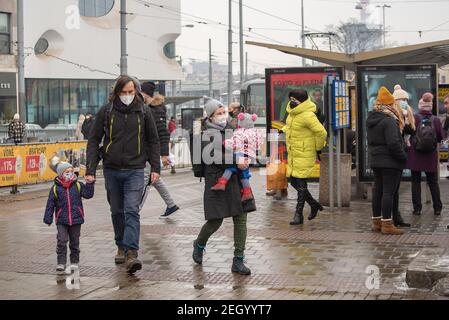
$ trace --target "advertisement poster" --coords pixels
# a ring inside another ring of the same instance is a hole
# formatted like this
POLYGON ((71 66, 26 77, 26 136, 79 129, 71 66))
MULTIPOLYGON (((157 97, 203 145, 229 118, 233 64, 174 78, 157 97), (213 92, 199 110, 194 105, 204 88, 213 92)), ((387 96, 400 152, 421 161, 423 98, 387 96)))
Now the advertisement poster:
MULTIPOLYGON (((377 66, 357 66, 357 85, 358 99, 357 103, 358 109, 358 126, 359 130, 358 139, 358 156, 359 160, 358 171, 360 181, 372 181, 372 173, 368 161, 367 135, 366 132, 366 119, 368 114, 372 109, 375 103, 378 91, 381 86, 385 86, 393 94, 395 84, 401 85, 402 89, 406 90, 410 96, 409 105, 413 108, 414 112, 418 112, 418 104, 419 100, 425 92, 431 92, 437 98, 437 65, 429 64, 431 65, 399 65, 377 66)), ((410 172, 404 169, 404 177, 410 176, 410 172)), ((435 107, 434 114, 437 111, 435 107)), ((433 104, 436 105, 436 100, 433 104)))
POLYGON ((33 184, 53 180, 56 175, 49 167, 50 159, 55 155, 62 159, 64 159, 72 164, 76 171, 79 171, 80 176, 84 176, 85 172, 86 158, 86 151, 87 141, 82 142, 50 143, 45 143, 21 145, 0 145, 0 187, 18 185, 33 184))
MULTIPOLYGON (((265 70, 267 106, 267 133, 272 129, 280 128, 286 121, 288 115, 286 111, 287 105, 289 100, 288 93, 293 90, 301 88, 306 89, 309 95, 319 108, 325 113, 323 109, 324 102, 323 91, 323 78, 328 75, 338 75, 342 80, 343 69, 334 67, 309 67, 305 68, 269 68, 265 70)), ((319 162, 318 160, 314 170, 313 177, 319 178, 319 162)), ((280 150, 286 150, 285 145, 280 144, 280 150)), ((268 145, 267 150, 271 150, 268 145)))
MULTIPOLYGON (((438 99, 439 113, 439 117, 444 125, 446 118, 447 111, 444 106, 444 101, 446 97, 449 97, 449 84, 439 84, 438 91, 438 99)), ((440 160, 443 161, 447 161, 448 159, 448 140, 446 139, 440 146, 440 160)))

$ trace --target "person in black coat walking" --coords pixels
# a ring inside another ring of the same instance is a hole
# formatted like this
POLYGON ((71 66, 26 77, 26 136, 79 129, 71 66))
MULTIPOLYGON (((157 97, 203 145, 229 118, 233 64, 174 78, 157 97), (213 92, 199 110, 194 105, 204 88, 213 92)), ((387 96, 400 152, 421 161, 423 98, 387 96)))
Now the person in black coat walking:
POLYGON ((404 169, 407 158, 404 147, 404 141, 401 134, 400 127, 401 118, 397 110, 394 106, 395 100, 391 93, 384 87, 380 87, 375 105, 367 118, 367 134, 369 162, 374 175, 374 183, 372 205, 373 214, 372 221, 372 230, 381 232, 384 234, 403 234, 403 231, 395 227, 392 220, 393 199, 398 185, 400 182, 402 170, 404 169))
POLYGON ((86 113, 85 118, 83 124, 82 122, 81 132, 83 136, 84 140, 88 140, 90 137, 91 130, 94 123, 93 115, 90 113, 86 113))
MULTIPOLYGON (((154 95, 155 85, 153 82, 146 82, 142 84, 142 95, 145 99, 145 103, 149 105, 156 123, 160 144, 160 151, 162 164, 166 166, 170 164, 169 157, 169 150, 170 134, 167 127, 167 110, 164 104, 164 97, 160 94, 154 95)), ((179 210, 179 207, 177 206, 172 198, 166 185, 161 177, 157 182, 153 184, 153 185, 166 204, 167 208, 160 218, 166 218, 175 212, 179 210)))
MULTIPOLYGON (((217 100, 212 99, 207 102, 205 107, 207 118, 202 121, 202 133, 203 140, 201 153, 204 157, 205 152, 210 157, 212 161, 206 161, 202 160, 203 171, 205 179, 204 204, 205 219, 207 220, 193 244, 194 249, 192 256, 194 261, 199 264, 202 264, 203 256, 203 252, 208 240, 221 226, 224 218, 232 217, 234 224, 234 255, 233 264, 231 270, 242 275, 248 275, 252 272, 244 263, 244 255, 247 233, 247 212, 256 210, 254 208, 249 210, 245 204, 241 200, 241 191, 242 187, 239 182, 238 174, 233 174, 230 179, 224 192, 215 192, 210 189, 216 183, 217 179, 223 175, 225 169, 231 167, 236 167, 235 156, 231 155, 231 163, 227 163, 226 153, 223 143, 225 136, 225 130, 231 129, 230 125, 226 118, 224 106, 217 100)), ((237 165, 242 170, 248 167, 248 162, 237 165)))
POLYGON ((144 103, 140 90, 140 85, 136 79, 128 76, 120 76, 116 81, 108 104, 102 107, 98 112, 88 140, 86 174, 85 180, 89 183, 95 181, 96 168, 101 158, 103 162, 105 183, 108 201, 110 205, 115 236, 115 241, 118 248, 115 258, 115 263, 126 263, 127 273, 134 273, 142 268, 142 263, 138 259, 140 231, 140 206, 145 183, 144 172, 147 160, 151 165, 151 181, 156 184, 160 174, 160 147, 156 125, 150 109, 144 103), (103 147, 98 147, 103 140, 103 147))

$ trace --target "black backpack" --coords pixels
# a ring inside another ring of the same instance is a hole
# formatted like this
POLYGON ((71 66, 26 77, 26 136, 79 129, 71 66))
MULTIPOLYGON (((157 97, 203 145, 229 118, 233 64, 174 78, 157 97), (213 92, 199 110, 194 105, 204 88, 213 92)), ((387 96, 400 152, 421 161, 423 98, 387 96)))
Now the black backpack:
POLYGON ((421 119, 417 127, 415 135, 413 140, 414 144, 414 148, 417 152, 422 153, 431 153, 436 150, 438 141, 437 140, 436 131, 433 124, 433 119, 434 121, 433 115, 429 117, 425 117, 421 119))

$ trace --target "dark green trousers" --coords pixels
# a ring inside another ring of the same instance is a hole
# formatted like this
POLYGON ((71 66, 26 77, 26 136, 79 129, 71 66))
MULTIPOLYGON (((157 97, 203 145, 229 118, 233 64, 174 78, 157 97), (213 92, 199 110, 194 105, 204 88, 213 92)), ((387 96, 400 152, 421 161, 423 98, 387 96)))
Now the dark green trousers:
MULTIPOLYGON (((247 233, 247 213, 243 213, 240 215, 233 217, 234 229, 234 256, 239 257, 244 257, 244 253, 245 249, 247 233)), ((223 219, 215 219, 213 220, 208 220, 203 226, 199 234, 197 239, 197 243, 201 246, 206 246, 207 242, 212 235, 219 229, 223 222, 223 219)))

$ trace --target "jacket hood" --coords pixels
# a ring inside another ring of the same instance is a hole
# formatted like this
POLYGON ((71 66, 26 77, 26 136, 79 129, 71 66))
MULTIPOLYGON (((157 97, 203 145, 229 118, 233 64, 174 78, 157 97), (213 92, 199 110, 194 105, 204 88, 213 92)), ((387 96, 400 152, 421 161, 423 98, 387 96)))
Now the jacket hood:
POLYGON ((381 112, 375 112, 371 111, 369 113, 366 121, 367 127, 371 127, 375 126, 381 122, 383 120, 389 116, 381 112))
POLYGON ((159 106, 164 104, 165 102, 165 98, 164 96, 160 94, 156 94, 153 99, 151 103, 152 106, 159 106))
POLYGON ((309 98, 309 99, 300 104, 294 108, 291 108, 290 103, 291 102, 288 103, 286 111, 291 115, 296 115, 305 112, 316 112, 317 108, 314 102, 309 98))

